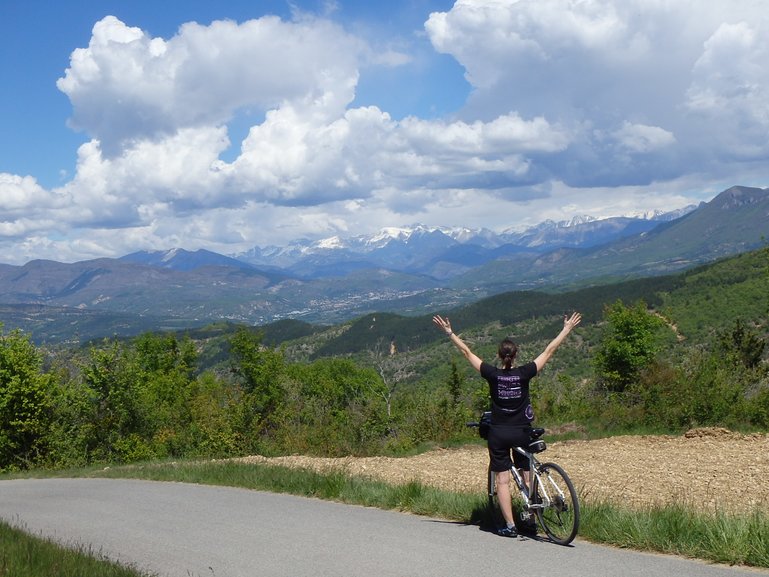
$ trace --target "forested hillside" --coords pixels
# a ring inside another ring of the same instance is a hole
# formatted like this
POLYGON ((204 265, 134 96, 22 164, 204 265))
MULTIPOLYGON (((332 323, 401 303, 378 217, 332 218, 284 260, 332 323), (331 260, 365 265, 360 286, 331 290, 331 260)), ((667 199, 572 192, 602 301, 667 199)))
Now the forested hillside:
MULTIPOLYGON (((378 259, 363 262, 345 250, 325 250, 294 263, 300 270, 290 271, 262 270, 221 255, 200 251, 193 253, 178 250, 130 255, 123 259, 104 258, 67 264, 37 259, 22 266, 0 265, 0 316, 9 328, 19 327, 31 333, 36 344, 86 341, 107 336, 135 336, 145 331, 197 328, 224 319, 243 324, 264 325, 279 319, 299 319, 318 324, 339 324, 365 315, 378 316, 386 312, 411 316, 428 314, 437 308, 451 308, 476 302, 486 297, 520 291, 527 296, 514 296, 525 307, 536 307, 538 296, 528 291, 573 291, 579 288, 675 273, 761 247, 769 230, 769 189, 734 186, 681 217, 636 234, 612 236, 610 241, 570 243, 559 237, 525 246, 512 244, 490 247, 460 243, 437 230, 409 236, 406 241, 392 239, 377 249, 378 259)), ((421 343, 404 334, 403 344, 408 347, 421 343)))
MULTIPOLYGON (((484 384, 431 322, 431 315, 406 317, 390 314, 371 314, 341 325, 322 327, 289 320, 257 328, 225 323, 185 332, 149 332, 133 339, 107 339, 82 347, 40 347, 26 334, 14 329, 0 334, 0 470, 137 461, 160 458, 295 453, 326 455, 400 453, 425 445, 473 439, 463 424, 488 406, 484 384)), ((561 293, 515 292, 495 296, 465 307, 437 312, 449 316, 454 327, 480 356, 492 361, 500 338, 510 336, 520 343, 519 362, 531 360, 560 329, 563 314, 578 309, 585 317, 533 385, 537 422, 550 427, 563 426, 579 435, 635 430, 676 431, 698 425, 720 425, 745 429, 769 429, 769 381, 766 374, 769 309, 769 249, 765 248, 683 273, 561 293)))
MULTIPOLYGON (((474 330, 489 325, 497 325, 515 334, 521 322, 538 318, 555 318, 573 310, 581 311, 587 323, 595 323, 601 319, 606 305, 618 300, 629 304, 642 299, 649 308, 668 317, 682 337, 700 341, 725 328, 734 319, 765 319, 769 304, 769 277, 766 248, 699 267, 683 273, 632 280, 613 284, 595 286, 563 293, 531 291, 515 291, 489 297, 471 305, 449 310, 434 311, 450 316, 453 322, 464 330, 474 330)), ((385 342, 389 345, 393 339, 399 352, 413 351, 440 340, 442 336, 433 329, 431 321, 432 313, 414 317, 380 313, 367 315, 352 322, 332 328, 333 336, 322 340, 315 338, 303 341, 303 346, 313 348, 313 357, 352 354, 373 350, 385 342)), ((272 324, 262 328, 266 334, 274 334, 272 324)))

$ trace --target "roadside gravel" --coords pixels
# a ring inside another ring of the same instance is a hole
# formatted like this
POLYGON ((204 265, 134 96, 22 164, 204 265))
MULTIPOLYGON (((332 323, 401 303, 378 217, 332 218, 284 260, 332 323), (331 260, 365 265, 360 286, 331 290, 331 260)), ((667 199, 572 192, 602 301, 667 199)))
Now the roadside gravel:
MULTIPOLYGON (((630 507, 643 507, 683 499, 699 510, 745 512, 758 508, 769 511, 769 434, 743 435, 719 428, 692 429, 683 436, 620 436, 588 441, 576 440, 548 443, 548 450, 540 455, 542 461, 553 461, 563 466, 581 492, 589 499, 603 499, 630 507)), ((410 457, 324 458, 297 456, 270 458, 259 456, 245 457, 244 461, 271 463, 323 471, 337 470, 399 484, 417 480, 428 485, 456 492, 485 492, 486 447, 473 445, 460 448, 437 450, 410 457)))

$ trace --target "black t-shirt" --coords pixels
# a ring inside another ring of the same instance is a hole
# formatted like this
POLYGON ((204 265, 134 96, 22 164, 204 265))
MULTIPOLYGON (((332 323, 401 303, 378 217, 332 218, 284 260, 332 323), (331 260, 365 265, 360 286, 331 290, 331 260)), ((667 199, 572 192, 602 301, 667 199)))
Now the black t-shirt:
POLYGON ((524 426, 528 425, 533 421, 534 417, 529 394, 529 382, 537 373, 537 368, 534 362, 509 369, 501 369, 482 361, 480 374, 489 384, 492 407, 492 424, 501 425, 515 425, 524 426))

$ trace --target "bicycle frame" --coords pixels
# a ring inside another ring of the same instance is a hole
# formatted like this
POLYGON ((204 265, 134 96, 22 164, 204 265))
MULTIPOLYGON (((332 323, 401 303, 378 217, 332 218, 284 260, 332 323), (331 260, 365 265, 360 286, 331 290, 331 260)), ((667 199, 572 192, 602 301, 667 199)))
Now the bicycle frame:
MULTIPOLYGON (((522 475, 514 465, 509 469, 524 504, 519 518, 523 521, 529 521, 533 513, 550 539, 559 545, 569 545, 576 536, 579 526, 579 497, 567 473, 558 464, 551 462, 541 463, 534 455, 545 450, 546 446, 540 437, 546 432, 544 428, 533 428, 527 446, 528 450, 522 447, 513 447, 512 450, 529 459, 528 476, 528 487, 524 483, 522 475)), ((499 509, 496 481, 496 474, 489 468, 487 474, 487 482, 489 506, 493 509, 499 509)), ((478 428, 482 438, 487 439, 491 413, 487 411, 482 416, 480 422, 468 422, 466 426, 478 428)))
MULTIPOLYGON (((549 491, 539 472, 540 464, 533 453, 527 451, 520 447, 514 447, 513 450, 525 457, 529 459, 529 486, 525 486, 522 476, 514 465, 510 470, 511 475, 519 490, 527 517, 531 515, 531 511, 537 509, 542 509, 551 506, 553 500, 550 495, 554 493, 564 499, 564 494, 558 486, 553 484, 549 491), (541 496, 543 502, 535 503, 531 503, 530 496, 535 493, 541 496)), ((495 479, 490 482, 495 491, 495 479)))
MULTIPOLYGON (((525 486, 522 476, 514 465, 510 468, 510 473, 519 491, 524 504, 524 509, 527 513, 532 506, 529 497, 533 482, 537 482, 536 463, 535 456, 519 447, 515 447, 512 449, 529 459, 529 487, 525 486)), ((489 497, 493 497, 497 493, 496 484, 496 473, 490 470, 489 471, 488 491, 489 497)))
MULTIPOLYGON (((510 473, 518 489, 523 504, 519 513, 515 513, 517 518, 524 522, 530 521, 534 515, 551 540, 562 545, 568 545, 576 536, 579 526, 579 504, 578 497, 571 481, 566 473, 560 466, 551 462, 541 463, 534 454, 545 450, 544 442, 540 448, 537 444, 534 451, 528 451, 522 447, 513 447, 512 450, 529 459, 528 474, 528 486, 524 483, 523 476, 515 466, 511 467, 510 473)), ((498 500, 496 484, 496 473, 489 469, 488 476, 489 502, 492 506, 498 500)), ((539 428, 532 438, 531 447, 537 442, 544 430, 539 428)))

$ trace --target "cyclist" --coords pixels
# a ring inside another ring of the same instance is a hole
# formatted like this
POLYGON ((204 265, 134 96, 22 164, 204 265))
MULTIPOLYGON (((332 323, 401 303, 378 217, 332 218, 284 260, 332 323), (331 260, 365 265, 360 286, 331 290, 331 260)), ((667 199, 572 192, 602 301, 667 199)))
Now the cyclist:
POLYGON ((436 314, 433 318, 434 323, 449 336, 451 341, 488 383, 492 404, 491 425, 487 439, 491 470, 496 474, 496 485, 500 506, 506 525, 497 530, 499 535, 517 537, 514 521, 510 491, 510 472, 514 459, 516 468, 524 469, 524 479, 528 486, 528 460, 517 452, 511 451, 512 447, 527 445, 534 416, 529 394, 529 381, 540 372, 572 329, 580 323, 582 314, 575 312, 565 317, 562 330, 532 362, 518 366, 512 366, 518 350, 517 345, 508 337, 499 344, 498 355, 504 367, 499 368, 481 360, 452 329, 449 319, 436 314))

